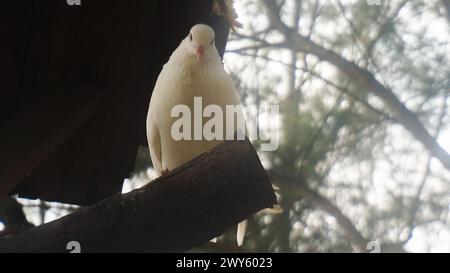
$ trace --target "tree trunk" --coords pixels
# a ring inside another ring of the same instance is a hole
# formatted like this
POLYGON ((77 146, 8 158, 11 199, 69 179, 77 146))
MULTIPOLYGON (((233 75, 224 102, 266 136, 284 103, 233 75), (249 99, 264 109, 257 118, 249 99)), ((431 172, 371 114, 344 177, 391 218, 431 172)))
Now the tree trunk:
POLYGON ((229 228, 264 208, 272 207, 277 202, 268 177, 262 166, 254 149, 248 141, 227 141, 190 162, 157 179, 140 189, 124 194, 114 196, 89 207, 83 208, 63 218, 31 229, 25 232, 0 238, 0 252, 67 252, 66 247, 69 241, 76 241, 80 243, 82 252, 182 252, 198 246, 223 233, 229 228))

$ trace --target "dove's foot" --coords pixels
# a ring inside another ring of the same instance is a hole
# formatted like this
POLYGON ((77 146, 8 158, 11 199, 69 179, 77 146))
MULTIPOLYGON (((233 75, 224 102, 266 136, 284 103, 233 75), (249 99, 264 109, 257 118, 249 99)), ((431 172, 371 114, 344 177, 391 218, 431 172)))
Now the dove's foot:
POLYGON ((164 169, 163 169, 161 174, 162 176, 167 174, 168 172, 169 174, 169 170, 166 168, 164 169))

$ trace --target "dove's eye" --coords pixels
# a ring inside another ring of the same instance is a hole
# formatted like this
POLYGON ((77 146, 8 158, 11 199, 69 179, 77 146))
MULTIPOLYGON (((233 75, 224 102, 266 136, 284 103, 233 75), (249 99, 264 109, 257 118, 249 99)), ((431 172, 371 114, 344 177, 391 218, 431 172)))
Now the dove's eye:
POLYGON ((193 39, 192 34, 189 35, 190 41, 194 40, 193 39))
POLYGON ((215 43, 215 39, 213 39, 210 44, 211 46, 215 43))

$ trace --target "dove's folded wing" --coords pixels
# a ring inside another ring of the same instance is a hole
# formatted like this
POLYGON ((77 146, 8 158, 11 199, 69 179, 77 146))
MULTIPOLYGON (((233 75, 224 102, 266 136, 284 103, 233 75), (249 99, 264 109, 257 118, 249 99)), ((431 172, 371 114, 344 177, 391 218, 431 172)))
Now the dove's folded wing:
POLYGON ((238 224, 237 235, 237 242, 238 246, 242 246, 242 244, 243 244, 246 232, 246 230, 248 222, 246 219, 238 224))
POLYGON ((147 123, 147 130, 148 142, 150 150, 150 154, 154 169, 159 177, 162 174, 163 170, 162 164, 161 149, 161 141, 159 131, 155 123, 150 120, 147 123))

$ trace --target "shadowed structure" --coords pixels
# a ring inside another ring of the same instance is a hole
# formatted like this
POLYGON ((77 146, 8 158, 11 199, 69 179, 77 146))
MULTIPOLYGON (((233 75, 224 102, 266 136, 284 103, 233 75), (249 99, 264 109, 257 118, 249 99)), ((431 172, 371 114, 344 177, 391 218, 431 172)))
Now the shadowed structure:
POLYGON ((0 195, 17 193, 23 197, 83 205, 88 205, 120 192, 123 181, 132 171, 138 146, 146 145, 145 128, 145 118, 152 89, 161 68, 192 26, 197 23, 207 23, 215 29, 219 51, 223 54, 228 34, 228 27, 222 17, 210 16, 211 0, 186 1, 182 0, 132 1, 104 0, 82 1, 80 6, 69 6, 65 0, 8 0, 3 3, 0 11, 2 44, 0 72, 3 77, 0 83, 0 195))

